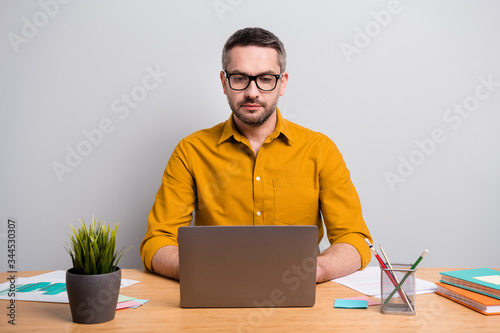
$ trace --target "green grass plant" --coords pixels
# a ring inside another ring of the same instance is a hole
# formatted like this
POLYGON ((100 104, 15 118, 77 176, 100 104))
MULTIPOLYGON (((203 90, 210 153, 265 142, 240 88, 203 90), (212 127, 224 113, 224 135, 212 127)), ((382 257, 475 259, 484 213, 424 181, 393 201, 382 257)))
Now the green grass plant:
POLYGON ((75 274, 93 275, 111 273, 117 269, 119 260, 127 250, 123 248, 119 251, 115 251, 116 243, 116 238, 119 222, 112 226, 108 225, 104 222, 93 217, 91 225, 87 226, 84 221, 80 219, 81 225, 78 229, 71 225, 72 234, 69 234, 70 238, 70 243, 65 247, 71 257, 75 274))

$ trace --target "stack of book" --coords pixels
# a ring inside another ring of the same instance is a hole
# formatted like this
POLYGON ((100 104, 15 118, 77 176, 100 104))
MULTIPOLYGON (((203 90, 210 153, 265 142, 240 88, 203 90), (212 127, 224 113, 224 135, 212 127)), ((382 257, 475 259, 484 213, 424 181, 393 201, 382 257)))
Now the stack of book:
POLYGON ((441 278, 440 282, 436 283, 437 287, 436 293, 477 311, 487 315, 500 314, 500 271, 487 268, 481 268, 477 269, 468 269, 445 272, 441 272, 441 278))

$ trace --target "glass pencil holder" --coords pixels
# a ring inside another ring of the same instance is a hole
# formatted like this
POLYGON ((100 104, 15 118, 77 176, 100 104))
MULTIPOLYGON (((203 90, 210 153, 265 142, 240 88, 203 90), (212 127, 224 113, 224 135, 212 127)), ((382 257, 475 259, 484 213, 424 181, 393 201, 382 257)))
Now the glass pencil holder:
POLYGON ((381 313, 386 314, 409 315, 416 315, 416 306, 415 302, 416 298, 416 269, 411 269, 411 264, 393 264, 391 268, 381 268, 381 313))

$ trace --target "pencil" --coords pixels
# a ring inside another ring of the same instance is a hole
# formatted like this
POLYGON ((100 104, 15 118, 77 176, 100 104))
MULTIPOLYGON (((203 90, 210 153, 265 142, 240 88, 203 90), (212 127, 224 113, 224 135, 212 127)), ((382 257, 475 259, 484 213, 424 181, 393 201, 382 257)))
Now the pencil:
MULTIPOLYGON (((387 304, 390 299, 392 298, 396 291, 400 291, 401 286, 402 286, 405 281, 409 276, 411 273, 411 271, 410 271, 408 272, 407 272, 401 281, 387 298, 384 303, 385 304, 387 304)), ((423 258, 427 255, 428 251, 427 248, 412 266, 410 269, 412 270, 412 271, 416 269, 416 268, 423 258)))
MULTIPOLYGON (((382 268, 386 269, 386 273, 389 278, 395 287, 398 285, 398 284, 391 273, 387 269, 387 267, 376 251, 373 247, 373 246, 367 238, 365 238, 365 241, 368 245, 375 256, 379 263, 382 268)), ((408 299, 404 297, 404 293, 400 289, 399 292, 400 296, 404 299, 407 304, 411 306, 408 299)))
MULTIPOLYGON (((394 272, 393 276, 398 285, 399 285, 400 282, 396 274, 393 270, 393 268, 382 246, 382 245, 379 244, 380 250, 382 254, 386 261, 386 264, 393 274, 394 272)), ((404 298, 404 299, 407 304, 412 312, 414 311, 410 301, 406 293, 402 288, 401 290, 403 294, 404 298)))

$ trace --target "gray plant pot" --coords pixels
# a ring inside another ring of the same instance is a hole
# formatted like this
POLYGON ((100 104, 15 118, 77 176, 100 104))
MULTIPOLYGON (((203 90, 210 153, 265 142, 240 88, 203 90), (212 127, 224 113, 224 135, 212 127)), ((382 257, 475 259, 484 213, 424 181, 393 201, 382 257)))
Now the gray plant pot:
POLYGON ((66 271, 66 285, 73 322, 84 324, 94 324, 106 322, 112 320, 115 316, 121 281, 121 271, 119 267, 115 272, 106 274, 92 275, 87 275, 75 274, 73 268, 66 271))

